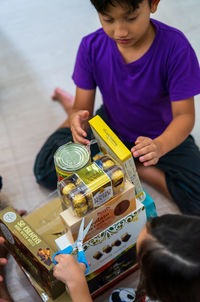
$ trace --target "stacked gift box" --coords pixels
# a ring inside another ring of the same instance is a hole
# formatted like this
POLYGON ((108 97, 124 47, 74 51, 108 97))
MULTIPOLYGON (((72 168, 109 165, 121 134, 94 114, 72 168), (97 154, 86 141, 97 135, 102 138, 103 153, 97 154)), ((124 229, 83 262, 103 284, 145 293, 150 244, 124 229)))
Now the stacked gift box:
POLYGON ((70 301, 70 297, 66 293, 64 285, 53 277, 53 266, 52 257, 55 252, 63 247, 65 236, 72 243, 76 240, 82 217, 85 217, 86 226, 92 218, 94 220, 84 242, 84 248, 87 261, 91 263, 90 270, 86 276, 90 292, 94 297, 111 285, 135 270, 137 266, 136 259, 136 240, 142 228, 150 216, 155 216, 156 212, 153 200, 144 191, 139 180, 132 155, 106 124, 97 116, 91 120, 90 124, 102 154, 78 171, 58 181, 58 197, 50 201, 42 207, 23 218, 18 215, 12 207, 0 212, 0 230, 6 241, 6 245, 40 296, 42 301, 70 301))

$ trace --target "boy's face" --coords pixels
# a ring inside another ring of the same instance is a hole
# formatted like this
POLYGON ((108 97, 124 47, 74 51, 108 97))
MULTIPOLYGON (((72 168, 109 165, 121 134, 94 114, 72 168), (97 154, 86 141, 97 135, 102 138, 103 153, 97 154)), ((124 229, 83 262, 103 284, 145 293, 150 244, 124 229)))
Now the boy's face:
POLYGON ((142 1, 137 9, 133 11, 128 5, 122 4, 114 3, 115 6, 109 5, 107 10, 106 10, 105 14, 98 13, 99 15, 100 21, 104 30, 107 35, 115 41, 118 47, 123 48, 128 48, 140 46, 140 42, 142 42, 146 39, 148 39, 148 34, 150 31, 151 24, 150 21, 150 14, 156 11, 159 0, 153 0, 150 8, 148 0, 142 1))

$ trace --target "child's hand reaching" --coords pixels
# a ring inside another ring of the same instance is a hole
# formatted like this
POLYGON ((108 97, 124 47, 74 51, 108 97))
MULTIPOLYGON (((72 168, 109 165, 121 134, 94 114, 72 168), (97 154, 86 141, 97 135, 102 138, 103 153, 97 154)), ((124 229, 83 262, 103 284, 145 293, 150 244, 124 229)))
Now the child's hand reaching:
POLYGON ((158 161, 161 155, 160 148, 160 147, 157 141, 150 139, 152 138, 144 137, 141 136, 137 138, 135 142, 135 146, 131 149, 131 151, 134 157, 139 157, 139 161, 145 166, 155 165, 158 161))
POLYGON ((55 257, 55 261, 59 263, 55 265, 54 269, 54 273, 53 273, 55 277, 65 283, 69 289, 71 297, 73 302, 90 302, 92 301, 87 284, 85 277, 86 266, 82 263, 78 263, 73 257, 72 255, 66 254, 60 254, 55 257))
POLYGON ((84 137, 87 137, 87 135, 86 131, 88 127, 89 113, 89 111, 85 110, 80 110, 71 114, 70 121, 70 126, 72 133, 74 141, 85 145, 88 144, 89 144, 89 141, 84 137))

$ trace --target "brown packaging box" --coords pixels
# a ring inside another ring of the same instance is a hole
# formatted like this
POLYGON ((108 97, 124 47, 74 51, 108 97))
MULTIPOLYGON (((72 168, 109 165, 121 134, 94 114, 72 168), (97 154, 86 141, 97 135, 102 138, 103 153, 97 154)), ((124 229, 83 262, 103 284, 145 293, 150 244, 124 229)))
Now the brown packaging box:
MULTIPOLYGON (((89 231, 85 239, 85 242, 106 228, 135 210, 136 208, 135 190, 134 185, 127 181, 126 180, 124 190, 98 208, 93 210, 93 211, 86 214, 85 219, 85 226, 89 223, 92 218, 93 222, 89 231)), ((60 216, 62 221, 66 227, 68 233, 72 233, 71 234, 74 240, 76 240, 78 232, 82 218, 77 217, 72 215, 70 209, 68 209, 60 213, 60 216)))
POLYGON ((52 261, 52 257, 56 250, 52 249, 52 245, 50 245, 44 241, 42 237, 38 235, 34 229, 20 216, 17 213, 12 207, 9 207, 4 210, 0 212, 0 232, 6 240, 5 244, 18 263, 29 273, 35 278, 40 286, 44 289, 47 294, 53 298, 58 297, 65 289, 64 284, 57 280, 53 275, 53 269, 54 265, 52 261))

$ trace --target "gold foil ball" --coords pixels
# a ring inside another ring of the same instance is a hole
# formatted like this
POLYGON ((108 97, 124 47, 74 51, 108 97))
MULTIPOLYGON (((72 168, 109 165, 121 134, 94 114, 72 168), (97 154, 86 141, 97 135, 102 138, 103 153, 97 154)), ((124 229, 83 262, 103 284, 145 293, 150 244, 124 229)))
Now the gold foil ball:
POLYGON ((78 217, 81 217, 85 215, 86 213, 87 215, 88 209, 88 205, 87 204, 85 205, 84 206, 79 208, 75 208, 75 212, 78 217))
POLYGON ((103 163, 102 167, 104 168, 102 169, 107 169, 115 165, 115 163, 111 160, 109 159, 104 162, 103 163))
POLYGON ((124 178, 124 175, 121 169, 119 169, 115 171, 111 174, 111 178, 113 182, 114 187, 116 184, 117 186, 117 184, 119 180, 119 185, 121 184, 121 180, 122 182, 124 178))
POLYGON ((66 195, 70 193, 74 188, 75 190, 75 185, 73 183, 70 183, 66 184, 62 191, 63 194, 66 195))
POLYGON ((79 193, 80 194, 77 194, 74 196, 72 200, 75 208, 80 208, 84 207, 87 203, 85 196, 83 194, 79 193))

